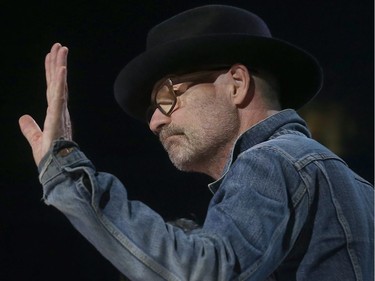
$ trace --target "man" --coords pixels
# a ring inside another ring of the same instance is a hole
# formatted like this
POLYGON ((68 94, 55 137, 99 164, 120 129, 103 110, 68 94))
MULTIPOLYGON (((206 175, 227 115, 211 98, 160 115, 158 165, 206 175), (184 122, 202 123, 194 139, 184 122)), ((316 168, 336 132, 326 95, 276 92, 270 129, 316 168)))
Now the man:
POLYGON ((229 6, 209 5, 186 11, 154 27, 148 35, 147 50, 124 67, 115 83, 115 95, 119 104, 129 115, 149 123, 149 127, 160 139, 171 160, 178 169, 203 173, 211 176, 214 181, 209 187, 213 193, 204 224, 190 232, 165 222, 161 217, 142 203, 128 200, 126 190, 114 176, 98 172, 72 139, 67 101, 66 65, 68 49, 56 43, 46 57, 47 98, 48 106, 43 132, 29 115, 20 118, 20 128, 32 147, 35 161, 39 168, 45 202, 58 208, 89 241, 124 274, 134 280, 373 280, 373 189, 371 185, 348 168, 341 159, 311 138, 305 123, 294 110, 308 102, 321 89, 322 77, 319 65, 312 56, 289 43, 273 39, 265 23, 253 13, 229 6))

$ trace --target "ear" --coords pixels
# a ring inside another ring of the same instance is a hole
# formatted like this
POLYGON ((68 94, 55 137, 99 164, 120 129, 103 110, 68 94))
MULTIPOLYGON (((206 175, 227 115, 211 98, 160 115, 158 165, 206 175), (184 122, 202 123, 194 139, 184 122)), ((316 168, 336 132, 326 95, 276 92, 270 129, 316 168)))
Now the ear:
POLYGON ((234 90, 231 97, 234 104, 240 107, 243 107, 251 101, 254 91, 250 91, 254 87, 253 82, 251 79, 251 76, 247 67, 241 64, 236 64, 231 67, 230 71, 232 82, 234 86, 234 90))

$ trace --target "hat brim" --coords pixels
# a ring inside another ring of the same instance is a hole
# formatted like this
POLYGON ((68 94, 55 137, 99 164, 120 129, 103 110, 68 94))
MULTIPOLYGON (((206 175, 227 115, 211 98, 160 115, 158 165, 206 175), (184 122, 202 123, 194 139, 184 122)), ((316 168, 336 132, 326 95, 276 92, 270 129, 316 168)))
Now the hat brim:
POLYGON ((116 79, 114 86, 115 98, 123 110, 131 116, 142 121, 146 120, 146 111, 150 103, 150 97, 154 84, 160 79, 169 74, 194 71, 217 65, 231 65, 237 63, 266 70, 272 73, 278 78, 280 85, 280 100, 282 108, 289 108, 298 109, 312 99, 320 90, 322 86, 323 78, 321 67, 313 56, 301 49, 284 41, 272 38, 251 36, 242 34, 235 34, 231 35, 215 35, 171 41, 166 44, 158 46, 141 54, 128 63, 121 71, 116 79))

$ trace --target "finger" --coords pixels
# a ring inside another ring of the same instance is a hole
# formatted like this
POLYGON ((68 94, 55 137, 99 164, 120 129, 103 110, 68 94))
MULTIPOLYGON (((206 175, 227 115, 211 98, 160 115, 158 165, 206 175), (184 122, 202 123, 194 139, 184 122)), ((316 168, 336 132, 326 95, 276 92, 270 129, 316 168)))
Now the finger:
POLYGON ((56 55, 57 50, 61 47, 61 44, 59 43, 55 43, 51 48, 50 52, 46 55, 45 62, 45 71, 47 83, 47 87, 53 75, 53 71, 54 63, 56 55))
POLYGON ((67 66, 67 60, 68 48, 64 46, 63 46, 59 43, 55 43, 52 47, 50 52, 46 55, 45 62, 46 77, 47 85, 47 87, 55 75, 57 75, 58 71, 59 71, 59 67, 63 66, 67 66))
POLYGON ((23 115, 19 120, 19 125, 22 133, 25 137, 32 148, 34 150, 38 145, 43 134, 40 128, 31 116, 27 115, 23 115))
POLYGON ((51 57, 51 53, 48 53, 45 58, 45 72, 46 82, 47 88, 50 83, 51 79, 50 66, 51 57))
POLYGON ((60 43, 55 43, 52 47, 50 53, 50 65, 49 63, 50 70, 50 74, 52 78, 56 73, 56 69, 57 63, 56 65, 58 53, 62 46, 60 43))
POLYGON ((67 62, 68 48, 65 46, 59 46, 61 47, 57 50, 56 59, 55 64, 56 62, 56 67, 64 66, 67 67, 67 62))
POLYGON ((67 95, 67 77, 66 70, 68 50, 66 47, 63 47, 59 44, 55 44, 50 53, 46 58, 46 65, 47 87, 47 98, 48 104, 57 94, 57 99, 67 95))

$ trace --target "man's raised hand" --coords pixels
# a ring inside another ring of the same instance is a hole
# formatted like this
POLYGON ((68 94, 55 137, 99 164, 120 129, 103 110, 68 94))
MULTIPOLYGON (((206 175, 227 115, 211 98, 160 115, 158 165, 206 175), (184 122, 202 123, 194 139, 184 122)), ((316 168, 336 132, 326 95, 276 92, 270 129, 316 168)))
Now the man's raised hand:
POLYGON ((67 74, 67 64, 68 48, 56 42, 52 47, 50 52, 46 55, 45 62, 47 89, 46 93, 48 106, 44 123, 43 130, 40 128, 31 116, 27 115, 22 116, 19 120, 20 127, 23 134, 31 146, 35 163, 38 165, 43 156, 48 152, 54 140, 61 138, 68 140, 72 139, 71 123, 69 113, 67 106, 68 97, 67 74))

